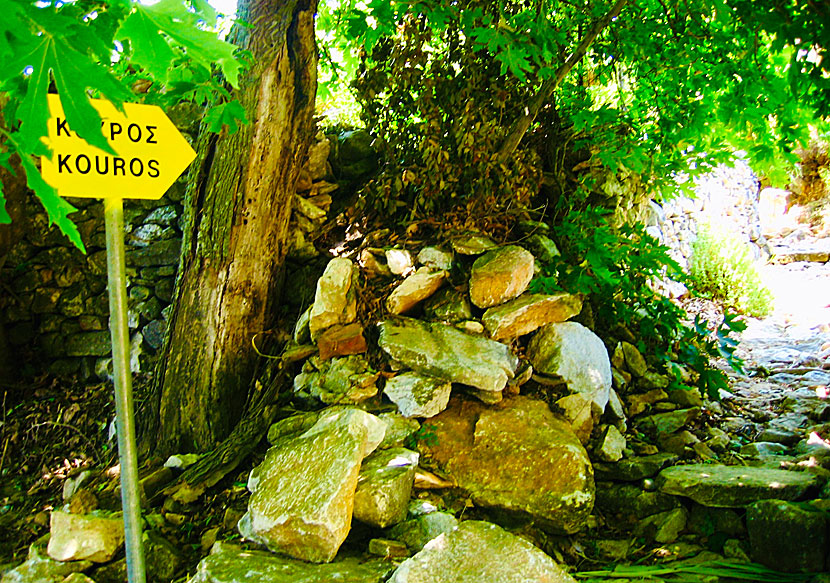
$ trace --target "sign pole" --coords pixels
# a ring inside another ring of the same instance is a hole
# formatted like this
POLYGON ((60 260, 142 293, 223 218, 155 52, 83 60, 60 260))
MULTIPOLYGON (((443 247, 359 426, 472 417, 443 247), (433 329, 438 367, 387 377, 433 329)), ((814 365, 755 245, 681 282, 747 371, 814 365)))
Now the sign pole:
POLYGON ((123 200, 119 197, 104 198, 110 319, 113 361, 118 449, 119 453, 122 508, 125 527, 125 541, 128 579, 129 583, 145 583, 145 571, 143 554, 138 475, 138 463, 133 412, 133 403, 131 382, 129 333, 127 314, 124 237, 123 200))

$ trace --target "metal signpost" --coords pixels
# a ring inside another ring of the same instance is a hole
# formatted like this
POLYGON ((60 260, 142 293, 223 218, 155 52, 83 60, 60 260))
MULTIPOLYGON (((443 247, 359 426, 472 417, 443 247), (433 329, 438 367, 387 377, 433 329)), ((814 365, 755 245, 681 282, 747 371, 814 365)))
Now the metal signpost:
POLYGON ((90 145, 68 127, 58 95, 49 95, 50 116, 47 141, 52 153, 52 158, 41 157, 41 169, 44 179, 55 188, 60 196, 69 197, 102 198, 104 203, 108 270, 109 305, 114 377, 117 432, 128 579, 130 583, 145 583, 138 477, 138 467, 131 382, 129 333, 127 317, 123 208, 123 198, 159 199, 197 155, 160 107, 140 104, 124 104, 124 114, 107 101, 91 100, 102 119, 102 132, 116 154, 112 155, 90 145))

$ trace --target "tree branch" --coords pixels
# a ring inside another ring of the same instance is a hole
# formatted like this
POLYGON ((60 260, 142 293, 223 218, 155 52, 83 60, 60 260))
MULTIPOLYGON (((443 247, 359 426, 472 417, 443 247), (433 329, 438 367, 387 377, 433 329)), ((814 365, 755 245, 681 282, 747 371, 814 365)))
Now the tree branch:
POLYGON ((599 35, 622 10, 625 5, 629 0, 617 0, 611 9, 602 17, 595 21, 585 35, 576 49, 557 70, 553 77, 543 82, 540 88, 523 115, 514 122, 496 156, 496 161, 503 164, 515 151, 525 134, 543 106, 548 103, 553 92, 561 83, 575 65, 584 57, 591 45, 599 35))

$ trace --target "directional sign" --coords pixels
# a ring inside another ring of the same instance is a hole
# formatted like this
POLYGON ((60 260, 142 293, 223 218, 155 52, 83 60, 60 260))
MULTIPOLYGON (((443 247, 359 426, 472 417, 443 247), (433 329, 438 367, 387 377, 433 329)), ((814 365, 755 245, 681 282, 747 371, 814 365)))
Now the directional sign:
POLYGON ((159 199, 193 160, 196 153, 159 106, 124 103, 125 114, 120 112, 108 101, 93 99, 91 103, 101 116, 103 134, 117 155, 112 155, 88 144, 68 126, 58 95, 50 94, 48 98, 50 112, 47 143, 53 153, 51 158, 42 157, 41 171, 45 180, 57 190, 60 196, 96 198, 126 198, 159 199))

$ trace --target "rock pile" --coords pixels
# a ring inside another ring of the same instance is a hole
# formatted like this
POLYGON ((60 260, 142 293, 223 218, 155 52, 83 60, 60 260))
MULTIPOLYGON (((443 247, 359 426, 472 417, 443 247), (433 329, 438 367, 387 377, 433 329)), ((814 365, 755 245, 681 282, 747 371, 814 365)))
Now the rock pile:
MULTIPOLYGON (((527 294, 535 263, 533 253, 516 245, 499 247, 481 237, 457 241, 454 251, 428 247, 415 257, 403 249, 389 249, 357 264, 344 257, 332 258, 317 283, 314 302, 300 318, 294 333, 297 343, 312 342, 318 348, 293 381, 297 402, 326 408, 287 418, 274 425, 268 435, 272 445, 262 464, 252 472, 247 485, 252 494, 238 530, 246 537, 282 554, 313 563, 331 564, 349 533, 353 518, 384 535, 372 540, 369 547, 385 556, 414 556, 395 570, 391 581, 423 581, 435 561, 458 563, 459 573, 447 571, 448 580, 520 581, 530 577, 556 581, 573 581, 547 555, 489 522, 458 522, 451 516, 409 501, 414 488, 460 486, 478 506, 521 515, 554 533, 573 533, 583 528, 594 505, 593 471, 586 450, 568 420, 555 416, 544 401, 516 394, 538 366, 548 378, 562 378, 598 419, 606 408, 612 383, 610 361, 601 341, 586 328, 566 321, 580 312, 581 299, 565 294, 527 294), (357 282, 368 274, 366 266, 400 272, 397 284, 384 300, 386 316, 372 328, 358 320, 357 282), (542 339, 530 360, 516 351, 532 333, 542 339), (390 400, 396 410, 380 414, 390 400), (451 274, 468 273, 461 284, 451 274), (426 455, 429 470, 420 468, 426 455), (580 361, 579 352, 591 347, 580 361), (422 426, 415 418, 430 420, 422 426), (441 544, 429 540, 446 537, 441 544)), ((217 571, 225 563, 213 554, 199 569, 205 573, 217 571)))

